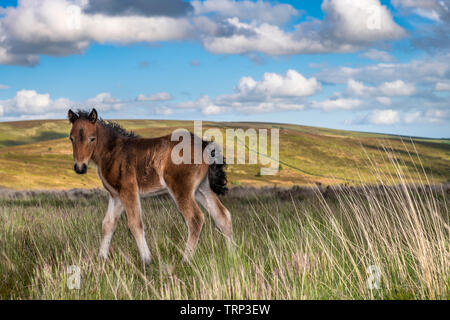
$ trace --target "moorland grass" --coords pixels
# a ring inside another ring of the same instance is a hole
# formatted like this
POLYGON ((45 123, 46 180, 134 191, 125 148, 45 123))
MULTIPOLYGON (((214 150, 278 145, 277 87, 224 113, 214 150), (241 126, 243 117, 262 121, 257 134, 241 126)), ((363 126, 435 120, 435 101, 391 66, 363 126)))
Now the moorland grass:
POLYGON ((153 257, 152 265, 145 267, 140 262, 135 242, 127 227, 124 213, 113 238, 109 261, 103 262, 97 258, 100 236, 101 223, 107 204, 106 194, 98 192, 85 197, 70 198, 59 193, 27 195, 22 197, 4 197, 0 202, 0 298, 5 299, 449 299, 449 243, 448 186, 409 185, 405 183, 393 188, 381 183, 376 187, 362 186, 358 188, 336 187, 330 192, 310 191, 308 198, 290 191, 276 192, 240 191, 221 198, 232 214, 234 226, 235 246, 233 253, 228 252, 223 238, 208 215, 194 258, 190 264, 180 264, 181 254, 187 235, 186 227, 172 200, 166 196, 144 198, 142 202, 146 235, 153 257), (79 266, 81 271, 81 290, 68 290, 67 285, 69 275, 67 268, 72 265, 79 266), (380 289, 370 289, 367 285, 369 265, 380 269, 380 289))

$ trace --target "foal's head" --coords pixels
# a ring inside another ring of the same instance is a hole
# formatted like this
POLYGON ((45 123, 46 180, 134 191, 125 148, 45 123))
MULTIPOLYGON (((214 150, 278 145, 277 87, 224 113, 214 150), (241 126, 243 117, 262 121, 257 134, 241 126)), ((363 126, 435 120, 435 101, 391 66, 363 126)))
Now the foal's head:
POLYGON ((78 114, 69 109, 68 118, 72 125, 72 129, 70 133, 70 140, 72 140, 74 161, 74 169, 77 174, 85 174, 87 171, 88 163, 91 158, 97 143, 97 137, 96 124, 98 116, 96 110, 93 109, 89 114, 80 112, 78 114))

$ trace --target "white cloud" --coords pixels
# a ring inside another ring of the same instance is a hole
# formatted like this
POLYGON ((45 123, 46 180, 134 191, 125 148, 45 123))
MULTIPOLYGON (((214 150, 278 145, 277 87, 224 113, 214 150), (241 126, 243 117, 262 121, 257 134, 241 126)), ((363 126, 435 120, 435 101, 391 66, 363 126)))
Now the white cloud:
POLYGON ((4 118, 12 119, 31 118, 36 119, 41 118, 45 118, 44 115, 54 116, 66 111, 70 108, 84 108, 82 107, 90 108, 95 107, 98 111, 117 110, 122 108, 127 102, 114 98, 110 93, 104 92, 99 94, 82 102, 76 102, 66 98, 52 99, 49 93, 40 93, 35 90, 28 90, 24 89, 16 92, 13 98, 5 100, 0 100, 0 106, 2 106, 2 111, 4 118))
POLYGON ((360 55, 368 59, 376 61, 389 62, 393 61, 394 59, 394 57, 388 53, 388 52, 375 49, 371 49, 360 55))
POLYGON ((235 17, 241 20, 246 20, 264 22, 278 25, 279 24, 283 24, 295 16, 299 15, 300 12, 292 6, 288 4, 273 4, 268 2, 260 1, 255 2, 246 0, 242 1, 228 0, 207 0, 203 1, 191 1, 195 14, 200 15, 210 14, 212 13, 224 17, 235 17))
POLYGON ((436 124, 443 123, 450 119, 450 111, 447 109, 431 109, 424 111, 412 111, 405 114, 404 119, 405 124, 423 124, 421 123, 436 124))
POLYGON ((148 96, 148 97, 143 94, 139 94, 137 98, 135 99, 138 101, 165 101, 172 100, 173 98, 169 93, 165 92, 159 92, 148 96))
POLYGON ((436 83, 436 84, 434 88, 435 91, 450 91, 450 82, 440 82, 436 83))
POLYGON ((321 90, 321 84, 314 78, 307 78, 303 76, 295 70, 289 70, 283 75, 272 73, 265 73, 260 82, 250 77, 242 77, 235 88, 235 93, 231 94, 220 95, 212 99, 208 96, 204 95, 195 101, 191 101, 179 103, 176 106, 180 108, 188 108, 201 110, 205 114, 209 115, 222 113, 230 111, 235 111, 248 114, 255 113, 274 112, 300 110, 304 109, 304 98, 312 95, 321 90))
POLYGON ((131 16, 107 16, 100 14, 87 14, 83 13, 84 1, 76 3, 64 0, 44 0, 38 1, 24 0, 19 2, 17 8, 11 7, 4 10, 5 16, 0 19, 0 29, 2 36, 0 40, 0 64, 37 64, 39 54, 53 55, 57 56, 81 53, 93 42, 103 43, 110 42, 124 44, 140 42, 149 42, 187 39, 192 33, 192 26, 187 18, 131 16))
POLYGON ((379 90, 381 93, 387 96, 408 96, 413 95, 416 91, 416 87, 412 84, 408 84, 401 80, 395 80, 397 81, 390 82, 386 82, 380 85, 379 90))
POLYGON ((322 89, 320 83, 314 78, 306 78, 294 70, 288 70, 285 75, 273 73, 265 73, 261 81, 257 81, 250 77, 243 77, 239 81, 234 94, 224 95, 218 96, 215 100, 216 104, 233 108, 238 111, 246 113, 286 111, 291 110, 300 110, 305 107, 301 100, 305 97, 313 95, 322 89))
POLYGON ((361 100, 355 99, 337 98, 339 99, 329 99, 321 101, 312 101, 311 106, 313 108, 317 109, 321 109, 325 111, 346 110, 350 110, 358 108, 362 106, 363 104, 361 100))
POLYGON ((365 86, 363 82, 360 82, 353 79, 349 79, 347 82, 346 94, 352 96, 350 95, 363 96, 367 96, 375 93, 376 92, 376 88, 365 86))
POLYGON ((366 86, 363 82, 357 81, 351 78, 347 81, 347 85, 345 93, 350 96, 357 96, 361 97, 380 96, 375 99, 382 104, 390 104, 391 100, 384 96, 412 96, 416 91, 416 87, 412 84, 408 84, 401 80, 397 80, 392 82, 385 82, 381 84, 377 87, 370 86, 366 86))
POLYGON ((392 103, 392 102, 391 98, 387 97, 376 97, 376 99, 380 104, 385 105, 391 105, 392 103))
POLYGON ((87 100, 86 99, 86 104, 91 107, 95 107, 96 108, 100 111, 104 111, 112 109, 117 110, 123 107, 124 103, 119 100, 120 99, 115 98, 108 92, 103 92, 98 94, 94 97, 87 100))
POLYGON ((356 1, 350 0, 324 0, 322 4, 322 9, 325 15, 325 29, 333 35, 336 39, 350 43, 370 43, 378 41, 398 39, 404 37, 406 34, 404 30, 394 22, 392 16, 386 6, 381 5, 379 0, 360 0, 356 1))
POLYGON ((222 107, 217 106, 212 104, 210 104, 203 108, 202 107, 202 112, 206 115, 214 115, 219 114, 225 112, 225 109, 222 107))
POLYGON ((237 18, 229 18, 224 21, 231 34, 220 35, 220 26, 211 21, 207 21, 206 19, 196 20, 197 26, 204 29, 209 28, 212 35, 206 35, 202 37, 204 47, 209 51, 214 53, 229 54, 242 54, 256 51, 271 55, 289 55, 307 53, 317 53, 333 51, 340 52, 350 52, 356 48, 345 44, 346 43, 333 45, 333 48, 327 47, 319 41, 319 38, 311 38, 301 35, 301 30, 295 34, 286 32, 278 26, 265 23, 260 25, 242 22, 237 18), (201 20, 202 25, 198 24, 201 20))
POLYGON ((449 8, 445 5, 445 1, 439 0, 392 0, 392 4, 396 7, 411 11, 415 14, 428 19, 435 21, 440 21, 442 16, 448 14, 448 10, 449 8))
POLYGON ((410 124, 418 122, 422 119, 422 112, 418 111, 414 112, 410 112, 404 115, 404 121, 406 124, 410 124))
POLYGON ((16 94, 14 98, 8 100, 4 100, 0 101, 0 103, 3 107, 3 114, 40 114, 56 110, 60 110, 64 109, 68 105, 73 104, 70 100, 63 98, 52 100, 49 93, 41 94, 33 90, 21 90, 16 92, 16 94))
POLYGON ((303 97, 312 95, 321 90, 321 84, 314 77, 307 79, 295 70, 288 70, 284 76, 274 73, 265 73, 262 80, 259 82, 250 77, 244 77, 240 79, 237 88, 237 94, 240 98, 249 99, 263 99, 277 97, 303 97))
POLYGON ((172 109, 165 106, 161 107, 157 107, 155 110, 156 114, 165 115, 170 115, 174 113, 172 109))
POLYGON ((378 110, 374 110, 370 113, 369 113, 365 119, 365 121, 371 124, 380 125, 392 125, 398 123, 400 120, 399 112, 394 110, 389 109, 387 110, 380 110, 376 109, 378 110))
POLYGON ((398 39, 406 35, 405 31, 393 21, 391 14, 386 7, 381 5, 379 0, 324 0, 322 7, 324 14, 324 20, 310 20, 297 24, 291 30, 285 31, 283 25, 294 16, 299 15, 299 11, 289 4, 275 4, 263 1, 247 1, 217 0, 193 1, 194 13, 179 17, 135 15, 125 14, 106 15, 101 13, 89 14, 83 12, 88 1, 50 0, 33 1, 23 0, 18 2, 18 7, 12 7, 2 10, 3 15, 0 19, 0 64, 34 65, 38 63, 40 55, 61 56, 82 53, 92 43, 116 43, 123 44, 194 39, 200 40, 206 49, 215 53, 238 54, 259 52, 271 55, 288 55, 310 53, 353 52, 364 48, 375 42, 398 39))
POLYGON ((448 109, 430 109, 425 112, 425 120, 431 123, 439 123, 444 121, 445 120, 449 120, 450 118, 450 110, 448 109))
POLYGON ((214 103, 209 96, 205 95, 204 95, 197 99, 198 100, 192 101, 184 102, 176 104, 176 107, 181 108, 192 109, 196 109, 200 110, 203 114, 208 115, 219 114, 227 111, 227 107, 222 107, 215 104, 214 103))
POLYGON ((429 57, 422 59, 417 59, 404 63, 383 63, 373 64, 358 68, 345 67, 329 68, 325 68, 315 75, 319 80, 335 83, 345 83, 351 78, 361 81, 376 83, 386 82, 400 80, 417 83, 432 83, 433 85, 437 82, 447 78, 450 73, 450 54, 435 55, 431 60, 429 57))

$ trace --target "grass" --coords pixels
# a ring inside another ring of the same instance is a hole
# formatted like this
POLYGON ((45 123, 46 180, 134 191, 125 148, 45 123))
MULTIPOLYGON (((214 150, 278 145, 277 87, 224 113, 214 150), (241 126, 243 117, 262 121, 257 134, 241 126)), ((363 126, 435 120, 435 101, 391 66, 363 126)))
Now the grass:
MULTIPOLYGON (((413 176, 416 167, 420 165, 417 159, 409 157, 409 150, 414 150, 420 155, 425 168, 425 172, 432 183, 444 183, 450 180, 450 145, 447 140, 438 140, 418 138, 409 139, 404 137, 318 128, 305 126, 261 123, 217 122, 203 122, 204 130, 215 128, 225 129, 276 128, 280 129, 280 163, 283 169, 273 176, 259 175, 260 165, 231 165, 227 168, 230 184, 245 186, 284 186, 324 184, 357 183, 377 183, 371 172, 372 165, 366 161, 368 155, 384 174, 395 174, 395 168, 383 154, 383 146, 388 146, 392 157, 402 163, 402 170, 413 178, 407 182, 414 183, 425 179, 425 175, 421 172, 413 176)), ((69 122, 62 120, 31 121, 0 123, 0 186, 17 189, 61 189, 102 187, 93 165, 86 176, 80 177, 73 172, 72 148, 68 139, 70 128, 69 122)), ((121 120, 120 122, 125 128, 134 130, 143 137, 155 137, 171 133, 176 128, 192 129, 193 123, 188 121, 142 120, 121 120)))
MULTIPOLYGON (((449 195, 442 185, 432 188, 425 179, 421 185, 411 186, 401 164, 393 160, 394 174, 386 173, 377 166, 372 167, 373 180, 378 181, 378 187, 335 187, 324 193, 315 188, 312 196, 304 197, 293 191, 273 192, 233 192, 222 199, 232 214, 235 234, 235 249, 233 253, 227 251, 224 239, 208 216, 194 258, 190 264, 180 264, 181 254, 186 238, 187 230, 171 199, 167 197, 144 198, 142 205, 147 232, 146 236, 154 259, 152 266, 144 267, 140 263, 135 242, 127 228, 124 214, 114 236, 109 260, 105 263, 97 259, 102 219, 108 200, 104 194, 96 193, 90 198, 71 199, 59 193, 0 199, 0 298, 5 299, 449 299, 449 195), (81 290, 69 290, 66 286, 68 279, 67 267, 77 265, 81 270, 81 290), (379 291, 369 289, 366 282, 369 276, 367 269, 375 264, 381 271, 379 291), (390 186, 397 181, 401 181, 397 187, 390 186)), ((420 166, 415 174, 422 177, 420 166)))

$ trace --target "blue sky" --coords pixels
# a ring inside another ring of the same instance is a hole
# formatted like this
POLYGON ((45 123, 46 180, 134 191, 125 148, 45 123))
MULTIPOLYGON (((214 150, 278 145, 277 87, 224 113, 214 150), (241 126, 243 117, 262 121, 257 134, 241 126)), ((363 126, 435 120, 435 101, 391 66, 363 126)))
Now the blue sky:
POLYGON ((144 1, 92 0, 24 0, 20 1, 1 1, 0 18, 0 121, 30 119, 65 118, 68 108, 83 108, 96 107, 103 118, 188 119, 281 122, 362 131, 381 132, 430 137, 450 137, 450 39, 450 6, 447 1, 403 0, 381 1, 377 0, 271 1, 248 1, 214 0, 185 2, 181 0, 155 1, 149 4, 144 1))

